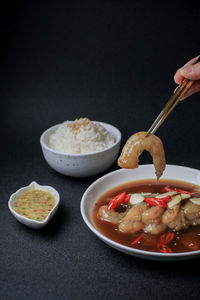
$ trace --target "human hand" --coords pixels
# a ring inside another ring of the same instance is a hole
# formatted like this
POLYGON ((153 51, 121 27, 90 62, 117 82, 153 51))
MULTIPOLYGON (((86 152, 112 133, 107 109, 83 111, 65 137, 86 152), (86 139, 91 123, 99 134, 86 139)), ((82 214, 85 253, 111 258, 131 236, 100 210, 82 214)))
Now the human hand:
POLYGON ((179 69, 177 71, 174 76, 174 79, 177 84, 180 85, 183 79, 185 78, 196 81, 192 84, 192 85, 190 89, 188 91, 184 96, 183 99, 184 99, 193 94, 199 91, 200 91, 200 62, 196 63, 196 62, 200 56, 198 56, 192 59, 179 69))

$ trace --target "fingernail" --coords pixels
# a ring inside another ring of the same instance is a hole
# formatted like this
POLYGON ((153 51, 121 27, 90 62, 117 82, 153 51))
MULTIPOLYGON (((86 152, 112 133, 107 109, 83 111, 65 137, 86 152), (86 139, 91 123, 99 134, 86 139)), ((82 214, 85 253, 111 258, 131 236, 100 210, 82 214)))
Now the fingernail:
POLYGON ((178 85, 174 90, 174 94, 176 91, 179 87, 178 85))
POLYGON ((191 65, 189 66, 183 67, 180 71, 182 75, 187 75, 193 72, 193 66, 191 65))

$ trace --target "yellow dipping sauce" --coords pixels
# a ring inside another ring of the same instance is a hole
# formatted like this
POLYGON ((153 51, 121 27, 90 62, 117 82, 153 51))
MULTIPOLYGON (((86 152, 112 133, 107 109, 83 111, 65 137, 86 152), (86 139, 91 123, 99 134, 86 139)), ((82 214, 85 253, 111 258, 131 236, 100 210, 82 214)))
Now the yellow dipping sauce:
POLYGON ((56 203, 56 201, 53 195, 49 192, 44 191, 37 189, 33 189, 21 195, 14 201, 13 206, 14 210, 19 214, 30 219, 36 220, 39 221, 43 221, 54 207, 56 203))

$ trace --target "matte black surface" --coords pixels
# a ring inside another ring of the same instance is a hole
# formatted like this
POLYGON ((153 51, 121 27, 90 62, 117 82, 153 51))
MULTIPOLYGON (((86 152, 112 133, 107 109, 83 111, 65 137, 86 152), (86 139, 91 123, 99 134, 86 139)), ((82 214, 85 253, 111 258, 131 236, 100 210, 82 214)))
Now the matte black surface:
MULTIPOLYGON (((123 137, 122 145, 132 133, 142 130, 147 130, 175 88, 173 77, 176 70, 191 58, 199 54, 199 44, 200 12, 199 5, 175 1, 166 3, 149 1, 67 1, 50 3, 46 1, 34 2, 22 1, 17 4, 9 3, 9 7, 1 9, 1 41, 0 96, 1 100, 0 117, 1 138, 0 159, 0 232, 0 299, 175 299, 198 299, 200 294, 199 275, 200 259, 174 263, 154 262, 127 256, 109 247, 99 240, 85 225, 80 214, 80 200, 83 193, 91 183, 103 174, 87 179, 76 179, 63 176, 53 171, 45 162, 40 148, 39 139, 42 132, 54 124, 84 116, 115 125, 121 130, 123 137), (57 213, 48 226, 39 231, 31 230, 16 221, 9 211, 7 205, 10 194, 22 186, 29 184, 32 180, 54 186, 61 194, 61 204, 57 213)), ((163 139, 168 164, 176 164, 200 169, 199 134, 200 94, 196 94, 178 105, 157 133, 163 139)), ((151 163, 151 157, 145 153, 141 156, 141 164, 151 163)), ((116 162, 111 168, 104 173, 118 169, 116 162)))

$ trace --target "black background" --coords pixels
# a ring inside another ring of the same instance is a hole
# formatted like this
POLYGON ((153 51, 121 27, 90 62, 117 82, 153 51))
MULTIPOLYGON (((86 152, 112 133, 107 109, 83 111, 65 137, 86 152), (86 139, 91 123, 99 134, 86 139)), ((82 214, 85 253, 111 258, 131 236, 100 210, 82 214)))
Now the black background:
MULTIPOLYGON (((177 69, 190 59, 199 54, 200 5, 178 1, 165 2, 159 1, 33 1, 20 1, 16 3, 9 2, 1 11, 1 21, 0 116, 1 142, 0 153, 0 188, 1 192, 0 209, 0 299, 7 299, 174 299, 178 297, 185 299, 198 299, 200 294, 199 277, 200 260, 170 263, 148 261, 128 256, 113 249, 103 243, 91 233, 82 220, 79 207, 82 194, 91 183, 102 175, 118 168, 116 163, 107 171, 91 178, 80 179, 63 176, 52 170, 46 163, 42 155, 39 142, 40 134, 49 127, 67 120, 84 117, 113 124, 123 133, 122 145, 132 133, 143 130, 147 130, 175 88, 173 77, 177 69), (61 197, 61 204, 57 213, 48 225, 40 231, 31 230, 17 222, 9 212, 7 204, 10 195, 22 186, 27 185, 34 180, 41 184, 53 185, 59 192, 61 197)), ((162 139, 165 146, 167 163, 187 166, 200 169, 199 140, 199 132, 200 94, 196 94, 178 105, 157 133, 162 139)), ((141 158, 141 164, 151 163, 150 155, 144 153, 141 158)))

